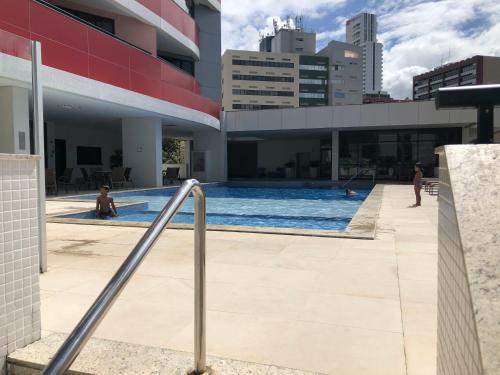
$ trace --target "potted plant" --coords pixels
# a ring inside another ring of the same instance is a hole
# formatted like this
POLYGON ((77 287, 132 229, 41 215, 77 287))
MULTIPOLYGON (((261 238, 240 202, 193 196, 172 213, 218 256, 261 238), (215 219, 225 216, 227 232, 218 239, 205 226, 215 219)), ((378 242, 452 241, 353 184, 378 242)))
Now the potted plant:
POLYGON ((294 178, 295 176, 294 170, 295 168, 295 162, 292 160, 291 160, 285 164, 285 172, 286 178, 294 178))
POLYGON ((310 161, 309 166, 309 177, 313 179, 317 179, 319 175, 319 170, 320 162, 316 160, 312 160, 314 161, 310 161))

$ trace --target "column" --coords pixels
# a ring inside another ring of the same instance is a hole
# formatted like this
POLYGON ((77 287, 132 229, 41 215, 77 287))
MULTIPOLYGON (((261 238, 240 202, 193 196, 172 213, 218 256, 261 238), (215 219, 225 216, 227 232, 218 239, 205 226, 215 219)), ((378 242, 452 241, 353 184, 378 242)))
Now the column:
POLYGON ((334 181, 338 181, 339 179, 339 131, 335 129, 333 130, 332 131, 332 180, 334 181))
POLYGON ((29 108, 28 91, 27 89, 11 86, 0 87, 0 153, 21 154, 30 154, 30 137, 29 114, 29 108))
POLYGON ((137 187, 160 187, 163 185, 162 178, 162 126, 161 119, 157 118, 122 118, 123 168, 131 167, 131 177, 137 187))
POLYGON ((191 163, 194 163, 191 167, 192 177, 204 182, 223 182, 227 180, 227 141, 226 132, 213 129, 194 133, 194 139, 193 146, 191 163), (199 158, 200 158, 199 152, 204 153, 205 159, 205 165, 201 165, 199 158))

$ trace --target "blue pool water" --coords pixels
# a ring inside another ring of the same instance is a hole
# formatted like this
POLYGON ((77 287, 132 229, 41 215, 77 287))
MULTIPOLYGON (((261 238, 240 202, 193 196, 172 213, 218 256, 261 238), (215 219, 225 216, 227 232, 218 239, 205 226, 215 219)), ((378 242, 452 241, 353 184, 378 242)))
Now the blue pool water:
MULTIPOLYGON (((239 226, 290 228, 325 230, 344 230, 368 194, 370 190, 357 189, 358 196, 347 198, 343 189, 332 187, 294 187, 242 186, 220 185, 205 185, 207 200, 207 224, 239 226)), ((148 190, 116 193, 112 194, 115 200, 126 201, 143 201, 148 203, 119 208, 119 217, 108 220, 151 222, 174 193, 175 188, 164 188, 148 190)), ((186 202, 174 219, 173 223, 193 223, 193 200, 191 196, 186 202)), ((92 212, 66 215, 64 217, 73 218, 94 219, 96 215, 92 212)), ((81 196, 77 199, 85 199, 94 200, 96 196, 81 196)))

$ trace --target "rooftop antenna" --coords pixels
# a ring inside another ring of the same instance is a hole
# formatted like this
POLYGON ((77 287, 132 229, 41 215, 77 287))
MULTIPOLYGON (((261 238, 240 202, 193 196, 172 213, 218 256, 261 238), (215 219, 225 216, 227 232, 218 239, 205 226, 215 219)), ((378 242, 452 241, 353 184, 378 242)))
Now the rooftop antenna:
POLYGON ((295 17, 295 26, 296 30, 301 31, 305 30, 304 29, 303 20, 303 16, 301 15, 299 15, 295 17))
POLYGON ((290 17, 288 14, 286 17, 286 29, 288 29, 289 31, 290 27, 290 17))
POLYGON ((278 28, 278 24, 276 20, 276 19, 273 18, 273 23, 274 33, 277 34, 279 30, 278 28))

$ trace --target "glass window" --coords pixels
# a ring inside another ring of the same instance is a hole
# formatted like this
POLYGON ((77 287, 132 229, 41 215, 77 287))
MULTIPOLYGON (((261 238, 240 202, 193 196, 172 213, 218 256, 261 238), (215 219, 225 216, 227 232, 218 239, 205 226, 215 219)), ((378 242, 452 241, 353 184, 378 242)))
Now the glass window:
POLYGON ((347 50, 345 50, 344 53, 344 57, 347 58, 359 58, 360 54, 358 52, 347 50))

